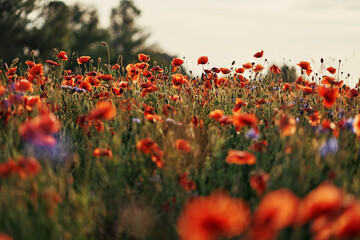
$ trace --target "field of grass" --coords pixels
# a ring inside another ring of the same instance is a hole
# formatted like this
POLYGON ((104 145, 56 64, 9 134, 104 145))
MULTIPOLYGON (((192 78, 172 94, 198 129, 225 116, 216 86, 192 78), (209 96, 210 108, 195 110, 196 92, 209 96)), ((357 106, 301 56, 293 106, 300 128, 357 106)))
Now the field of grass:
POLYGON ((216 68, 206 56, 198 58, 198 68, 204 72, 199 78, 183 72, 181 59, 174 59, 171 66, 158 66, 150 60, 151 56, 139 53, 139 62, 125 66, 120 62, 111 66, 85 56, 69 60, 65 52, 60 52, 50 61, 39 63, 34 59, 25 63, 15 61, 9 66, 2 64, 0 75, 0 239, 174 239, 193 240, 238 239, 354 239, 360 238, 360 141, 360 123, 358 90, 345 85, 337 71, 321 63, 321 72, 315 73, 307 61, 297 64, 302 74, 296 79, 285 79, 279 68, 266 64, 260 51, 249 59, 250 63, 234 63, 226 68, 216 68), (79 66, 72 71, 65 68, 70 61, 77 61, 79 66))

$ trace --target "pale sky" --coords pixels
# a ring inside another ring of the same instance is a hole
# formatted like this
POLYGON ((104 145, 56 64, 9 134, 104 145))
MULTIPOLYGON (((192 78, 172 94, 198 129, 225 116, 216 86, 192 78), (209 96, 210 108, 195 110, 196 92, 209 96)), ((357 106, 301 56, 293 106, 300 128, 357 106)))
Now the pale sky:
MULTIPOLYGON (((324 58, 328 66, 338 67, 338 60, 342 59, 341 71, 344 75, 341 79, 352 86, 360 79, 360 0, 234 0, 183 0, 179 1, 171 0, 135 0, 135 4, 142 12, 138 24, 151 34, 148 44, 156 43, 167 53, 185 58, 186 68, 196 73, 200 72, 201 67, 196 65, 197 57, 205 55, 209 57, 210 67, 230 67, 232 60, 236 61, 235 67, 240 67, 243 63, 254 61, 253 54, 258 51, 264 50, 264 57, 272 63, 280 65, 284 62, 294 65, 302 60, 311 62, 314 70, 320 69, 320 58, 324 58), (350 80, 345 80, 346 73, 350 73, 350 80)), ((63 0, 69 4, 76 2, 94 6, 98 9, 102 27, 108 27, 111 9, 119 5, 119 0, 63 0)))

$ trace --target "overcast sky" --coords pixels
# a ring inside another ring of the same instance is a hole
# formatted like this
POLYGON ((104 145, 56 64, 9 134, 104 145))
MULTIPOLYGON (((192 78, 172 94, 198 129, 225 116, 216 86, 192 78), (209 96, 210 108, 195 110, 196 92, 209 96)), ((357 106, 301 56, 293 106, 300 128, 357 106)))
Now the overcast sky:
MULTIPOLYGON (((179 1, 171 0, 135 0, 135 4, 142 12, 138 24, 151 34, 148 44, 156 43, 167 53, 186 58, 187 69, 199 72, 200 67, 196 65, 197 57, 207 55, 211 66, 224 67, 230 67, 232 60, 236 61, 236 68, 245 62, 254 61, 253 54, 258 51, 264 50, 264 56, 272 63, 280 65, 284 62, 294 64, 302 60, 312 62, 313 69, 318 70, 320 66, 320 57, 324 58, 328 66, 338 67, 338 59, 342 60, 341 70, 344 74, 343 80, 351 85, 355 84, 360 76, 360 0, 241 0, 183 0, 179 1), (345 80, 345 74, 350 73, 350 80, 345 80)), ((88 5, 94 6, 98 9, 102 26, 107 27, 109 23, 111 8, 118 6, 119 0, 63 0, 67 3, 79 2, 88 5)))

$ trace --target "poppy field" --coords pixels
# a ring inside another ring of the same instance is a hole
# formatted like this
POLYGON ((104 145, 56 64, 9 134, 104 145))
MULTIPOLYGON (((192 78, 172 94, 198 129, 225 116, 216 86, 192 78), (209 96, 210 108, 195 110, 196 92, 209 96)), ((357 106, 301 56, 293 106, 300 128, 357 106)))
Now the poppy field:
POLYGON ((304 60, 295 65, 300 74, 294 79, 287 79, 279 67, 267 62, 262 51, 250 57, 247 63, 233 62, 227 66, 212 66, 210 58, 201 55, 196 62, 203 73, 198 77, 183 68, 184 59, 174 58, 170 66, 163 66, 151 61, 151 56, 140 53, 137 62, 124 66, 121 61, 111 64, 89 56, 69 57, 65 51, 58 51, 52 58, 40 63, 34 58, 23 63, 15 59, 11 65, 3 64, 0 73, 0 239, 169 239, 192 240, 240 239, 258 240, 284 239, 360 239, 360 125, 359 86, 350 87, 338 66, 330 66, 322 59, 315 64, 304 60), (77 66, 71 70, 66 67, 71 63, 77 66))

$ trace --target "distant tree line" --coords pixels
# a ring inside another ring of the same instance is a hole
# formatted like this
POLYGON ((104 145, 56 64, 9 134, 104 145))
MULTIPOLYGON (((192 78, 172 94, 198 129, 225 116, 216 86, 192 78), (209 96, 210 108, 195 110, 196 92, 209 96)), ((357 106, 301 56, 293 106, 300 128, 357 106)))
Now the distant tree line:
POLYGON ((170 64, 172 57, 167 54, 162 52, 157 46, 148 46, 146 42, 150 34, 145 32, 135 23, 141 13, 132 0, 119 0, 119 6, 113 9, 110 18, 110 26, 107 28, 102 28, 99 23, 99 16, 96 9, 77 4, 70 6, 61 1, 31 0, 0 0, 0 58, 4 62, 10 63, 15 58, 22 60, 31 59, 35 53, 36 59, 44 60, 53 58, 57 52, 54 49, 66 51, 69 57, 75 58, 82 55, 88 55, 94 58, 100 57, 107 63, 108 56, 106 46, 100 43, 105 42, 109 47, 112 64, 117 63, 120 54, 124 66, 129 63, 136 61, 137 53, 143 52, 151 55, 151 60, 155 60, 166 65, 170 64))

